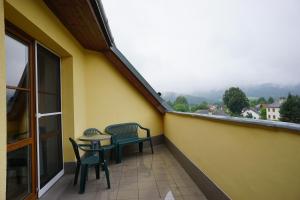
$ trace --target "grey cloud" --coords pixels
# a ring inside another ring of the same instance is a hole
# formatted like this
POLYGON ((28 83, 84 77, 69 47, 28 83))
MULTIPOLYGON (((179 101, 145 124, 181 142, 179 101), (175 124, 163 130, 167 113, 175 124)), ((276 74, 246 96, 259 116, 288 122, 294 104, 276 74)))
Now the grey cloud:
POLYGON ((264 83, 272 83, 284 85, 299 83, 300 65, 300 36, 300 1, 296 0, 207 0, 188 0, 184 1, 174 0, 162 0, 158 1, 134 0, 123 1, 113 0, 104 0, 103 4, 118 48, 122 51, 145 78, 158 91, 167 91, 190 92, 200 90, 208 90, 217 89, 232 85, 252 85, 264 83))

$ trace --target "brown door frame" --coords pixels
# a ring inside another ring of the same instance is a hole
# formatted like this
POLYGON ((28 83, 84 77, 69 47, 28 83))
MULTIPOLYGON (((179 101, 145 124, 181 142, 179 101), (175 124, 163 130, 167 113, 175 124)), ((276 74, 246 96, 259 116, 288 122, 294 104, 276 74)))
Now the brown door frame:
POLYGON ((28 45, 29 51, 29 88, 19 88, 15 86, 11 86, 7 85, 6 88, 9 89, 13 89, 23 91, 29 93, 29 107, 30 105, 29 112, 29 129, 30 137, 16 142, 12 144, 7 144, 7 153, 20 148, 27 146, 31 146, 31 168, 32 166, 31 173, 31 183, 32 181, 31 190, 32 192, 24 199, 26 200, 37 199, 37 162, 36 133, 36 115, 35 117, 36 111, 36 101, 35 94, 36 96, 35 85, 35 40, 27 34, 5 19, 5 33, 11 37, 27 45, 28 45))

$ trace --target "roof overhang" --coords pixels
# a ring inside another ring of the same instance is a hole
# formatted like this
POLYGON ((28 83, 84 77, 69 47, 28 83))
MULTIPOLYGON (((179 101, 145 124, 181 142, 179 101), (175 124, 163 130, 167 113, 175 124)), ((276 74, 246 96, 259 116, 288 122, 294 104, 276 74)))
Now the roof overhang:
POLYGON ((109 50, 110 46, 113 45, 113 40, 111 36, 110 31, 105 28, 108 27, 103 24, 107 22, 102 5, 100 1, 92 0, 44 0, 45 3, 79 42, 84 48, 92 50, 97 51, 109 50))
POLYGON ((84 48, 91 50, 103 52, 106 56, 114 65, 121 74, 148 100, 153 106, 157 108, 159 112, 164 113, 167 111, 171 111, 172 109, 155 91, 150 85, 138 72, 134 67, 118 49, 114 43, 113 38, 108 23, 102 4, 100 0, 43 0, 46 4, 84 48))

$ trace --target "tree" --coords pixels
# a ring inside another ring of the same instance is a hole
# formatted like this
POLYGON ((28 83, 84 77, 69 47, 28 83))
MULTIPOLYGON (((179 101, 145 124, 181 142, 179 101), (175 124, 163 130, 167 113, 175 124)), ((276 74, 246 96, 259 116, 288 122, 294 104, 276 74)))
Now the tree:
POLYGON ((232 115, 236 116, 240 115, 243 108, 245 108, 249 107, 249 101, 245 94, 242 90, 237 87, 232 87, 225 91, 225 92, 223 96, 223 101, 227 108, 228 108, 232 115))
POLYGON ((267 115, 266 108, 265 108, 261 110, 260 114, 260 118, 266 120, 267 119, 267 115))
POLYGON ((174 106, 176 104, 188 104, 188 103, 187 99, 183 96, 178 96, 174 102, 174 106))
POLYGON ((174 102, 173 105, 173 109, 177 111, 184 112, 188 112, 189 110, 189 105, 187 99, 183 96, 178 96, 174 102))
POLYGON ((173 107, 173 103, 169 100, 168 99, 167 104, 172 107, 173 107))
POLYGON ((208 109, 208 103, 204 101, 205 102, 203 102, 200 104, 192 106, 191 111, 194 112, 198 110, 204 110, 208 109))
POLYGON ((268 104, 270 104, 274 103, 274 101, 273 97, 269 97, 268 102, 268 104))
POLYGON ((175 104, 173 107, 174 110, 182 112, 188 112, 189 110, 189 106, 185 104, 175 104))
POLYGON ((250 107, 255 107, 258 103, 258 101, 256 100, 249 100, 250 107))
POLYGON ((286 122, 300 123, 300 96, 296 95, 296 96, 289 94, 287 100, 281 105, 280 110, 280 116, 281 116, 280 120, 286 122))
POLYGON ((260 97, 257 101, 258 104, 263 104, 267 103, 266 99, 264 97, 260 97))

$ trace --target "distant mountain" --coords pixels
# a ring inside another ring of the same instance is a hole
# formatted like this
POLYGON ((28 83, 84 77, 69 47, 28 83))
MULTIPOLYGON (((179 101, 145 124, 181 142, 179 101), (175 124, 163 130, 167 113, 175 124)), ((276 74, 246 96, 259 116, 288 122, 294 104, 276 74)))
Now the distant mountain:
POLYGON ((185 96, 189 104, 198 104, 204 101, 208 101, 208 99, 203 97, 201 97, 185 94, 181 94, 173 92, 164 92, 166 93, 162 93, 162 98, 166 100, 167 101, 169 101, 174 102, 178 96, 185 96))
POLYGON ((188 102, 190 103, 188 104, 198 104, 205 101, 208 101, 208 99, 203 97, 199 97, 190 95, 185 95, 185 97, 186 97, 188 102))
MULTIPOLYGON (((274 98, 285 97, 290 93, 294 95, 300 95, 300 84, 291 86, 281 86, 273 84, 267 83, 268 84, 263 84, 254 86, 242 87, 241 88, 246 94, 249 98, 257 98, 262 97, 269 98, 270 96, 274 98)), ((174 92, 168 92, 162 93, 162 97, 167 101, 169 100, 173 102, 174 102, 177 97, 181 95, 186 97, 189 103, 192 104, 198 104, 204 101, 210 102, 211 103, 220 102, 222 101, 222 97, 226 89, 220 89, 218 90, 213 90, 206 92, 197 92, 190 94, 182 94, 174 92)))
POLYGON ((288 93, 291 93, 295 95, 300 95, 300 84, 292 86, 281 86, 273 84, 271 84, 267 83, 269 84, 264 84, 257 86, 248 87, 244 88, 240 88, 248 95, 246 96, 255 97, 263 97, 267 98, 271 96, 274 98, 284 97, 288 95, 288 93))
POLYGON ((178 96, 182 95, 181 94, 174 92, 162 92, 161 98, 162 97, 165 101, 169 101, 174 102, 178 96))

